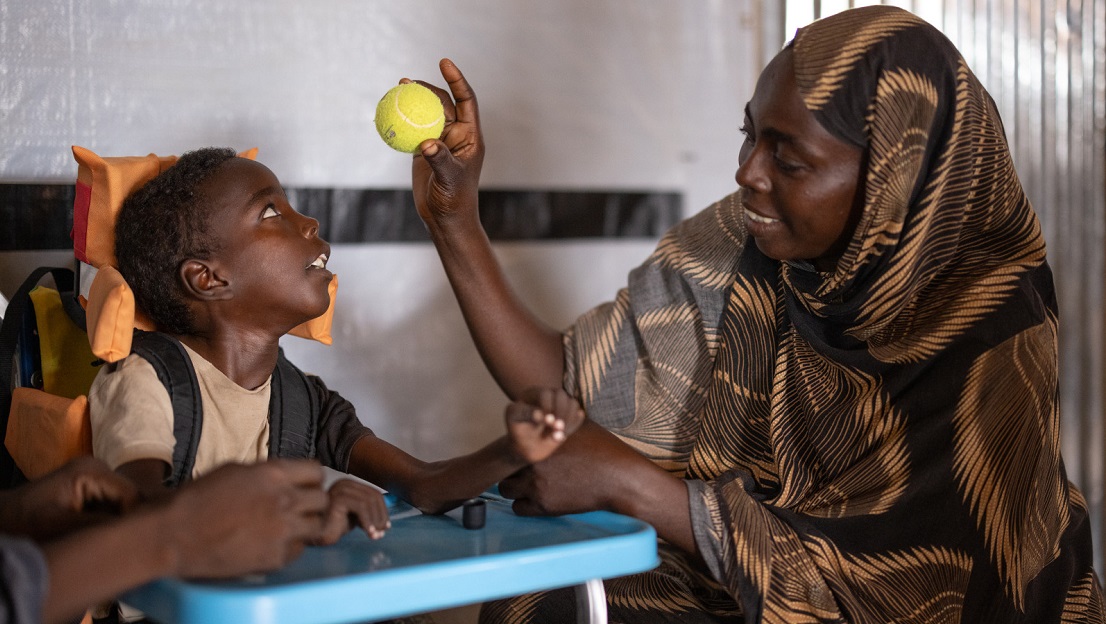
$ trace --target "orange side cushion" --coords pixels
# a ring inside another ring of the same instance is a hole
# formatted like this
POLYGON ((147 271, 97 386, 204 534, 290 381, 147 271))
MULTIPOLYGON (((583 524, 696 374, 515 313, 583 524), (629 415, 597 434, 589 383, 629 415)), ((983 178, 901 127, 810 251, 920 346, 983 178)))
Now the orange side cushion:
POLYGON ((289 334, 299 337, 316 340, 325 345, 332 345, 331 329, 335 307, 336 293, 338 286, 338 276, 334 274, 328 287, 330 302, 328 308, 323 314, 292 329, 289 334))
POLYGON ((92 441, 88 399, 83 395, 71 400, 31 388, 20 387, 13 390, 12 404, 4 443, 19 469, 30 479, 36 479, 60 467, 74 458, 92 453, 92 441))
POLYGON ((111 266, 105 266, 98 270, 90 287, 86 310, 86 323, 89 343, 93 354, 107 362, 114 362, 124 358, 130 353, 134 327, 149 331, 154 329, 153 324, 136 309, 133 292, 117 269, 111 266))

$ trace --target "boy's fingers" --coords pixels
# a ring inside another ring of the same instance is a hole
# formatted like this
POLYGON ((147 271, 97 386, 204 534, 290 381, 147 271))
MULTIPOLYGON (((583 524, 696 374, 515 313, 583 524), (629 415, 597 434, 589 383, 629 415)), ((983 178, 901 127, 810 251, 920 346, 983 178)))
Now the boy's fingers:
POLYGON ((556 398, 557 396, 555 390, 550 388, 543 388, 539 394, 539 406, 548 413, 552 413, 556 411, 557 405, 556 398))
POLYGON ((557 396, 558 411, 565 413, 572 413, 569 411, 579 408, 576 400, 565 392, 560 392, 557 396))
POLYGON ((352 520, 373 539, 377 539, 383 536, 390 525, 385 513, 383 517, 369 506, 362 504, 354 504, 349 510, 347 516, 347 523, 352 520))
POLYGON ((386 503, 382 495, 376 490, 350 480, 341 480, 332 487, 332 496, 333 506, 331 515, 336 523, 342 524, 343 531, 349 529, 353 523, 359 526, 372 536, 380 536, 390 525, 386 503), (337 522, 344 519, 344 523, 337 522))
POLYGON ((516 422, 521 423, 530 422, 539 423, 543 413, 528 404, 516 401, 508 404, 506 411, 506 420, 509 422, 516 422))

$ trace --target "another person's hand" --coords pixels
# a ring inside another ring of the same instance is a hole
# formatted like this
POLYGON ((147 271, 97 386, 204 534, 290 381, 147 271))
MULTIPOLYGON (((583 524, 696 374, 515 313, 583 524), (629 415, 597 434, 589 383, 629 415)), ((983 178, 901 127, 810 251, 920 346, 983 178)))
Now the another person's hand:
POLYGON ((478 221, 477 202, 478 185, 485 151, 480 125, 476 96, 459 69, 448 59, 442 59, 439 65, 442 75, 450 87, 448 92, 427 82, 417 81, 436 93, 442 101, 445 111, 446 122, 441 140, 424 140, 413 160, 412 179, 414 198, 419 215, 430 227, 452 218, 459 218, 478 221))
POLYGON ((316 462, 304 460, 274 460, 251 465, 226 465, 184 486, 168 502, 168 520, 173 534, 165 538, 174 540, 177 576, 199 578, 230 577, 277 568, 296 558, 306 545, 317 542, 324 533, 324 520, 328 507, 328 495, 322 488, 323 470, 316 462))
POLYGON ((587 421, 546 460, 523 469, 499 483, 500 492, 506 497, 514 499, 513 508, 520 515, 558 515, 598 510, 614 511, 630 515, 630 503, 637 494, 635 484, 640 482, 638 475, 655 473, 659 469, 646 458, 612 434, 591 421, 587 421))
POLYGON ((585 414, 577 401, 562 389, 545 388, 528 390, 524 401, 515 401, 507 406, 505 416, 511 451, 529 464, 544 461, 564 442, 566 438, 578 429, 585 419, 585 414))
POLYGON ((138 495, 135 485, 128 479, 112 471, 102 461, 87 456, 75 459, 50 474, 9 491, 0 505, 0 530, 7 533, 27 536, 40 541, 46 540, 117 515, 129 508, 137 501, 138 495))
POLYGON ((391 526, 386 501, 379 491, 369 486, 351 479, 343 478, 333 483, 328 492, 329 501, 323 533, 316 544, 323 545, 333 544, 352 528, 359 525, 372 539, 380 539, 391 526))

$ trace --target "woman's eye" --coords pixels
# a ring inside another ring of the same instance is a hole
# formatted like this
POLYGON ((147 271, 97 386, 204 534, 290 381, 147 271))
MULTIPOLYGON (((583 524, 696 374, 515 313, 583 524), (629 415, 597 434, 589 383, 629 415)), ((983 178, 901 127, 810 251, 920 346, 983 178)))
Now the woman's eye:
POLYGON ((743 126, 739 129, 741 133, 744 137, 745 142, 751 144, 755 143, 755 139, 751 130, 747 126, 743 126))
POLYGON ((266 219, 271 217, 280 216, 280 213, 271 205, 266 206, 262 214, 262 218, 266 219))
POLYGON ((774 158, 778 168, 785 173, 791 173, 799 170, 802 166, 788 161, 778 156, 774 158))

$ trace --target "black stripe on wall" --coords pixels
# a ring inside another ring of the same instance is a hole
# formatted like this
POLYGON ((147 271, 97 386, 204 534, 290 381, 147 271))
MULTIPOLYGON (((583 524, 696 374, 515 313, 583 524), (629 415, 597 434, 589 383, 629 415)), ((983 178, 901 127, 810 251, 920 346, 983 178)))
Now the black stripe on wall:
MULTIPOLYGON (((601 238, 657 238, 682 217, 682 199, 679 193, 662 191, 579 191, 487 190, 480 193, 481 219, 490 238, 494 240, 545 240, 601 238)), ((286 192, 292 205, 299 211, 319 220, 321 236, 332 243, 406 242, 430 240, 415 210, 412 193, 404 190, 327 188, 287 188, 286 192)), ((62 249, 71 248, 73 186, 66 184, 0 184, 0 251, 62 249)))

